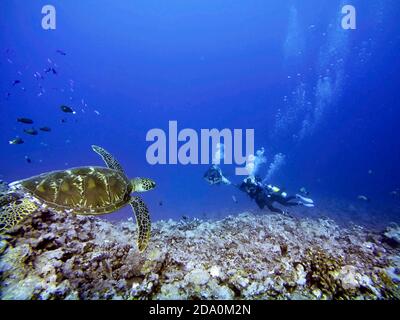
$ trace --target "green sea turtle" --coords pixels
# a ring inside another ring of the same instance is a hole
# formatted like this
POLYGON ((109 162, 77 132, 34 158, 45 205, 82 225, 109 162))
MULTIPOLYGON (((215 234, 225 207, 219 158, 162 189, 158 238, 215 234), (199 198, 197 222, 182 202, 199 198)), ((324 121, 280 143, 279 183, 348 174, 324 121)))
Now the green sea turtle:
POLYGON ((0 197, 0 233, 7 231, 23 220, 27 216, 39 209, 48 207, 58 211, 81 215, 100 215, 110 213, 130 204, 135 214, 138 227, 138 248, 141 252, 145 250, 149 242, 151 225, 148 208, 141 198, 137 196, 131 196, 131 192, 143 192, 155 188, 155 182, 146 178, 137 178, 129 180, 126 176, 121 166, 112 155, 102 148, 97 146, 92 146, 93 150, 101 156, 108 167, 97 167, 91 166, 74 168, 46 173, 9 184, 9 190, 0 197))

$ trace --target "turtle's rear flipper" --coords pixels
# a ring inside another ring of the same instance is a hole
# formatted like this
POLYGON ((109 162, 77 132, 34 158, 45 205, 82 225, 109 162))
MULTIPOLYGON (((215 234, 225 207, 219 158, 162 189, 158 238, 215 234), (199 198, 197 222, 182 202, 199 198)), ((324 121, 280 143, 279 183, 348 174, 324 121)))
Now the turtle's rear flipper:
POLYGON ((151 223, 148 209, 146 205, 140 197, 132 197, 130 203, 132 207, 135 214, 138 230, 138 236, 137 243, 139 251, 142 252, 147 248, 148 243, 150 239, 151 229, 151 223))
POLYGON ((116 159, 107 151, 101 147, 94 145, 92 145, 92 147, 93 151, 94 151, 101 156, 103 160, 110 169, 113 169, 118 171, 122 173, 124 173, 124 171, 122 167, 116 159))
POLYGON ((12 201, 5 205, 0 207, 0 234, 5 232, 11 229, 23 220, 28 216, 32 214, 38 209, 37 205, 27 199, 19 199, 21 200, 12 201))

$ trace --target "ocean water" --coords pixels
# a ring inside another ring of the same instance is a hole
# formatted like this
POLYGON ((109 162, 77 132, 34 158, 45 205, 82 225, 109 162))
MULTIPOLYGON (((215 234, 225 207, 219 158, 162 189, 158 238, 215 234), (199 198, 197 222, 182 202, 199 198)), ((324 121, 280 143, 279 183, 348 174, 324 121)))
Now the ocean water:
MULTIPOLYGON (((400 197, 389 194, 400 187, 399 71, 400 31, 398 27, 400 4, 395 0, 351 1, 357 11, 356 30, 344 30, 341 25, 342 8, 348 2, 339 0, 273 1, 260 0, 236 2, 219 0, 124 1, 86 0, 80 2, 55 0, 50 3, 56 10, 56 30, 42 29, 42 8, 48 1, 32 1, 2 0, 0 6, 0 146, 0 179, 10 182, 48 171, 86 165, 103 165, 102 161, 91 149, 92 144, 103 146, 118 159, 130 177, 149 177, 157 181, 157 188, 143 195, 153 220, 180 219, 183 215, 200 218, 218 218, 248 210, 261 214, 269 214, 256 208, 256 204, 233 187, 208 185, 202 177, 209 165, 150 165, 145 156, 150 143, 145 136, 153 127, 168 131, 169 121, 177 121, 179 130, 190 127, 200 133, 201 129, 254 129, 256 149, 265 148, 266 163, 261 166, 259 174, 264 177, 277 154, 284 154, 284 162, 268 176, 268 182, 283 187, 292 195, 305 186, 317 207, 301 211, 304 216, 329 216, 344 224, 352 222, 384 226, 393 221, 399 221, 400 197), (52 131, 30 136, 22 131, 33 127, 37 129, 43 126, 51 127, 52 131), (34 125, 17 123, 19 116, 34 119, 34 125), (71 106, 77 114, 65 114, 60 109, 61 105, 71 106), (8 143, 18 135, 26 142, 18 146, 8 143), (361 195, 369 197, 369 203, 358 199, 361 195)), ((233 181, 240 182, 244 177, 235 176, 235 164, 223 166, 224 174, 233 181)), ((125 219, 133 216, 129 207, 104 218, 125 219)))

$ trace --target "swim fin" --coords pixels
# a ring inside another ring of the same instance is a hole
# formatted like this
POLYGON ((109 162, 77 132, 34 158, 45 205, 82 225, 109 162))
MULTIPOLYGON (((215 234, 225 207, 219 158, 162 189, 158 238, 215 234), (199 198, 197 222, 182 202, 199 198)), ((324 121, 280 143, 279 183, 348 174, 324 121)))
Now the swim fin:
POLYGON ((296 197, 305 203, 309 204, 313 204, 315 202, 312 199, 304 197, 298 194, 296 194, 296 197))

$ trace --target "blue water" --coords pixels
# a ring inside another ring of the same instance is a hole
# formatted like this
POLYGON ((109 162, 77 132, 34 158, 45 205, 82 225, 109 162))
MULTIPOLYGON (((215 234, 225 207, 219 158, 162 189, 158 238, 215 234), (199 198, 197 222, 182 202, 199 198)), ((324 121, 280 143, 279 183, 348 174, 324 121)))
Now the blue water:
MULTIPOLYGON (((340 210, 352 220, 357 219, 342 208, 352 208, 363 212, 363 220, 399 221, 399 198, 390 197, 390 192, 400 187, 399 93, 400 4, 395 0, 351 1, 357 10, 357 30, 343 30, 340 25, 341 9, 347 2, 337 0, 267 1, 178 0, 162 1, 95 0, 73 1, 51 0, 57 11, 57 30, 43 30, 41 9, 48 1, 32 1, 2 0, 0 6, 0 141, 1 147, 0 180, 12 181, 52 170, 85 165, 102 165, 101 159, 90 149, 91 144, 101 145, 115 155, 130 176, 150 177, 157 181, 157 189, 142 195, 150 207, 153 219, 179 218, 184 215, 202 218, 233 214, 256 207, 246 196, 229 187, 211 187, 201 178, 208 165, 149 165, 146 160, 146 133, 153 128, 168 129, 168 121, 177 120, 179 128, 255 129, 255 148, 265 147, 268 162, 265 171, 276 153, 285 153, 285 163, 271 179, 271 183, 283 186, 292 194, 304 185, 320 206, 309 211, 310 215, 334 215, 340 210), (33 118, 35 128, 50 126, 53 132, 30 136, 22 132, 31 126, 15 122, 18 117, 33 118), (64 114, 59 110, 62 103, 73 107, 77 114, 64 114), (8 141, 19 135, 26 142, 21 145, 9 145, 8 141), (367 195, 371 203, 359 202, 357 195, 367 195), (43 71, 50 66, 56 67, 57 76, 43 71), (34 77, 35 71, 44 76, 42 81, 34 77), (231 200, 232 194, 238 198, 237 205, 231 200), (13 86, 15 79, 22 82, 13 86), (27 163, 25 155, 33 162, 27 163)), ((238 182, 233 165, 223 167, 229 178, 238 182)), ((132 214, 127 207, 112 217, 127 218, 132 214)))

